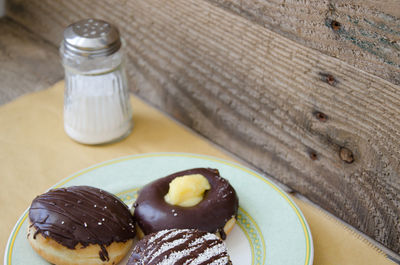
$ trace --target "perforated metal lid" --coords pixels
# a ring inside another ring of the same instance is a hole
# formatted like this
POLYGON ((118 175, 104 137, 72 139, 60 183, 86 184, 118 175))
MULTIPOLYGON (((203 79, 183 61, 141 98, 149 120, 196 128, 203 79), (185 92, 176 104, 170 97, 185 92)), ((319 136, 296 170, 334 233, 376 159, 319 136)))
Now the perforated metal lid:
POLYGON ((79 21, 67 27, 64 32, 64 39, 63 43, 65 52, 82 56, 106 56, 115 53, 121 46, 121 42, 119 32, 117 28, 106 21, 91 18, 79 21))

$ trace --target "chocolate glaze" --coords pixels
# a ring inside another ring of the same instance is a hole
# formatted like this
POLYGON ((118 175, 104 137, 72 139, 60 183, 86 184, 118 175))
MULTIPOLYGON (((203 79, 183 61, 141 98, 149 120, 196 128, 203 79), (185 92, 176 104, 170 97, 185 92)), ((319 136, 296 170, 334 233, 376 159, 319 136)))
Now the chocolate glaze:
MULTIPOLYGON (((196 229, 213 233, 223 231, 224 226, 228 220, 237 215, 238 207, 238 198, 235 191, 228 181, 220 176, 218 170, 207 168, 196 168, 175 173, 150 183, 143 187, 140 191, 138 198, 133 206, 135 207, 134 216, 139 226, 145 234, 153 233, 161 230, 175 228, 189 228, 196 229), (192 174, 200 174, 207 178, 212 189, 206 191, 202 201, 193 207, 182 207, 168 204, 164 199, 169 190, 169 184, 174 178, 192 174)), ((225 233, 220 233, 223 238, 225 233)))
POLYGON ((127 265, 162 265, 166 264, 183 265, 183 264, 198 265, 212 264, 227 265, 232 264, 227 253, 224 242, 214 235, 209 233, 192 229, 172 229, 168 230, 163 230, 146 236, 140 241, 136 245, 128 261, 127 265))
POLYGON ((71 186, 73 187, 55 189, 51 190, 46 193, 36 197, 33 201, 29 210, 29 218, 32 226, 36 227, 36 232, 33 238, 39 233, 46 238, 50 238, 70 249, 74 249, 78 242, 85 247, 91 244, 96 244, 100 245, 99 258, 104 261, 109 260, 108 254, 105 247, 109 245, 113 242, 124 242, 135 237, 134 220, 127 206, 115 196, 107 192, 97 188, 86 186, 71 186))

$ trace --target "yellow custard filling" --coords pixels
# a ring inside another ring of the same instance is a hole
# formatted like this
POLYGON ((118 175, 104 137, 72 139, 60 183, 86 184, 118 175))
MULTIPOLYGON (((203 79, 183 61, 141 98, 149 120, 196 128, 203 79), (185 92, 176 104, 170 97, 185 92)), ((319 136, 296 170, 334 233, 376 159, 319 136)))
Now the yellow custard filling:
POLYGON ((185 207, 191 207, 197 205, 203 198, 205 191, 210 189, 211 187, 207 179, 203 175, 199 174, 193 174, 174 178, 169 184, 169 189, 168 193, 164 197, 165 201, 170 204, 185 207))

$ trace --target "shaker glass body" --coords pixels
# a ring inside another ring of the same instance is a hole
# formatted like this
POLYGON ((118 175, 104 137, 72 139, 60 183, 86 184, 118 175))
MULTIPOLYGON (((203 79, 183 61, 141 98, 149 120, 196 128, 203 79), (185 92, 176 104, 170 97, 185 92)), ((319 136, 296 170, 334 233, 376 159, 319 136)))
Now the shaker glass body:
POLYGON ((124 56, 122 48, 110 55, 93 57, 87 57, 73 54, 66 52, 63 44, 60 49, 65 72, 64 118, 64 127, 66 132, 70 137, 78 142, 86 144, 101 144, 116 141, 128 135, 132 128, 132 111, 130 103, 124 64, 124 56))

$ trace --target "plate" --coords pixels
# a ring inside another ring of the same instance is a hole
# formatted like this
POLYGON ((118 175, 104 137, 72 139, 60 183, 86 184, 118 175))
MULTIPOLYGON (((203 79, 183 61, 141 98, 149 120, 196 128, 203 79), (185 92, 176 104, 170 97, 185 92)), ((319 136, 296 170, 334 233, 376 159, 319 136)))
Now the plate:
MULTIPOLYGON (((115 194, 129 205, 135 200, 138 190, 144 185, 153 180, 181 170, 199 167, 217 168, 220 172, 221 176, 228 179, 237 192, 239 199, 239 210, 237 223, 226 241, 229 254, 234 265, 311 265, 313 260, 313 247, 311 233, 303 214, 287 194, 274 184, 254 171, 235 163, 212 157, 192 154, 176 153, 155 153, 124 157, 102 163, 83 170, 63 180, 51 188, 79 185, 88 185, 100 188, 115 194)), ((27 219, 28 212, 25 211, 16 224, 10 236, 7 246, 4 264, 11 265, 27 264, 36 265, 49 264, 34 252, 26 239, 27 219)), ((121 264, 127 264, 125 259, 121 264)))

